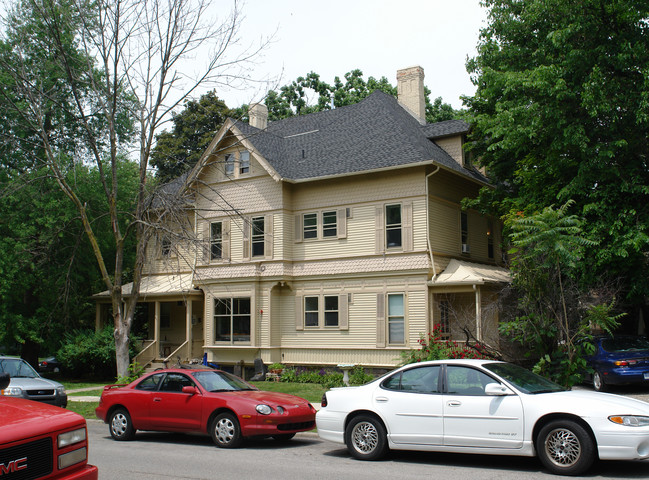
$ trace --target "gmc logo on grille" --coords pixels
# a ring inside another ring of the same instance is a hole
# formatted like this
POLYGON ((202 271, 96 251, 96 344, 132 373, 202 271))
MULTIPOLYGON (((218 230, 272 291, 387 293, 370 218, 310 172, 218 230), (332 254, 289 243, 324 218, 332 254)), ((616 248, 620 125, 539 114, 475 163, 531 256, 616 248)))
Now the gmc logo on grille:
POLYGON ((0 476, 16 472, 27 468, 27 457, 23 457, 15 460, 10 461, 5 464, 0 462, 0 476))

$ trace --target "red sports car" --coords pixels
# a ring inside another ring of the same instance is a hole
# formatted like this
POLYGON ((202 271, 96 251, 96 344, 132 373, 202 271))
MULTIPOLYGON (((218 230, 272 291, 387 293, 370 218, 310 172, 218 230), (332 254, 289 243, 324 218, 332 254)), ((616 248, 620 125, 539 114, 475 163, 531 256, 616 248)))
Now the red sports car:
POLYGON ((283 441, 289 440, 298 432, 312 430, 315 426, 315 409, 307 400, 288 394, 261 391, 238 377, 222 371, 209 369, 167 369, 150 373, 127 385, 108 385, 103 390, 98 407, 95 412, 98 418, 108 423, 111 436, 116 440, 131 440, 137 430, 208 433, 219 448, 236 448, 246 437, 271 437, 283 441))

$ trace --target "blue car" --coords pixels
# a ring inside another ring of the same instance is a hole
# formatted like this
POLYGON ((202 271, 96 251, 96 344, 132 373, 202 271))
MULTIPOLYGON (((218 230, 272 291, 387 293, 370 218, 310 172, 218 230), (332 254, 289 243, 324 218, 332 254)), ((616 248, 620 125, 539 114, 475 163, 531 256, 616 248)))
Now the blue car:
POLYGON ((596 350, 593 356, 587 359, 589 365, 593 370, 588 377, 592 380, 592 387, 598 391, 606 391, 612 385, 636 384, 649 386, 649 341, 644 337, 619 335, 614 337, 600 337, 593 340, 596 350))

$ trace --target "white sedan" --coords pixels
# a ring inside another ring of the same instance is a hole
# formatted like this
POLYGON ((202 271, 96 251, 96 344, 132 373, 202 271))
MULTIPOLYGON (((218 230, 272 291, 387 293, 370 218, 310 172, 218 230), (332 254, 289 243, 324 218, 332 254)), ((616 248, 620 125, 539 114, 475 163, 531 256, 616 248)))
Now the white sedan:
POLYGON ((375 460, 385 455, 389 449, 537 456, 545 467, 554 474, 577 475, 587 470, 596 459, 637 460, 649 458, 649 403, 620 396, 589 391, 571 391, 514 364, 488 360, 442 360, 406 365, 365 385, 357 387, 336 388, 325 393, 320 411, 316 415, 317 430, 320 438, 346 445, 352 456, 364 460, 375 460))

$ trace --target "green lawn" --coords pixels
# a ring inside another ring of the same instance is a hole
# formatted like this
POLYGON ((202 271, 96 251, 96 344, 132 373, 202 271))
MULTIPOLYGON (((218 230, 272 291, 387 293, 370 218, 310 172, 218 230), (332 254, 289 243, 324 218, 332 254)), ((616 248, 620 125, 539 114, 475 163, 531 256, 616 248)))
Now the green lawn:
MULTIPOLYGON (((279 382, 250 382, 261 390, 279 392, 291 394, 305 399, 313 403, 320 403, 323 394, 327 389, 323 386, 318 384, 279 382)), ((67 409, 80 414, 88 419, 96 419, 94 411, 99 402, 90 402, 68 401, 67 409)), ((65 382, 66 390, 72 390, 80 388, 102 387, 94 390, 68 394, 70 397, 87 395, 100 396, 104 384, 92 383, 83 383, 65 382)))

